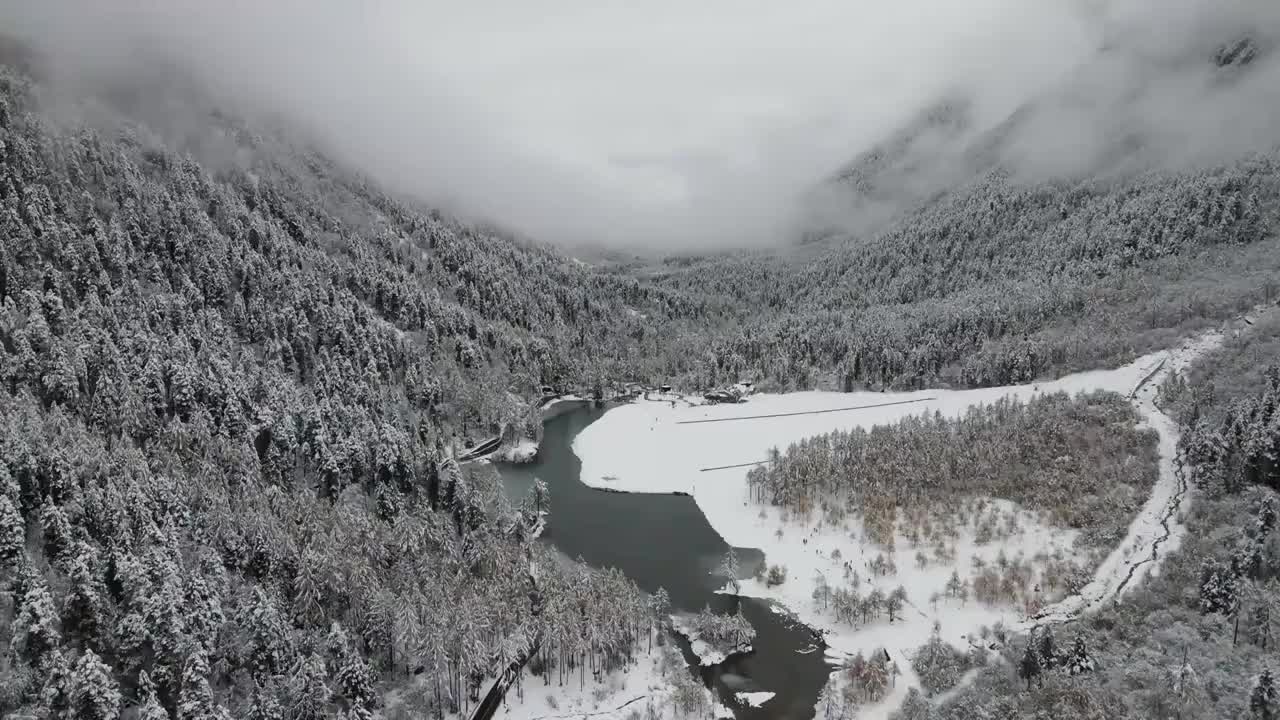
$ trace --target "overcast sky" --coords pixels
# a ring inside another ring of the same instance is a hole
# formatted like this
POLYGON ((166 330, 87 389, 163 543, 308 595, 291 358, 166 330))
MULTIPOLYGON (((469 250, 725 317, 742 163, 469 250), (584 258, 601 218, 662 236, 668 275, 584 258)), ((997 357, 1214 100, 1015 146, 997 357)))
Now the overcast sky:
POLYGON ((435 0, 200 0, 0 0, 1 24, 46 44, 69 63, 99 66, 125 48, 158 43, 226 90, 306 123, 344 158, 398 189, 443 202, 549 241, 623 243, 662 248, 776 242, 789 231, 796 197, 932 100, 957 89, 975 94, 983 117, 993 120, 1095 56, 1110 36, 1158 54, 1170 37, 1187 38, 1207 22, 1236 22, 1278 2, 1234 0, 696 0, 472 0, 446 3, 435 0))

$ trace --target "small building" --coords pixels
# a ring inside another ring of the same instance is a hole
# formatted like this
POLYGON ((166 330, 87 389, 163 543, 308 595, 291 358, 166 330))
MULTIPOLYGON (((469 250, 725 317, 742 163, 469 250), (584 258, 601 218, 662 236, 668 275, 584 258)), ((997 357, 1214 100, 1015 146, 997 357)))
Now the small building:
POLYGON ((713 390, 705 394, 704 398, 707 402, 714 403, 736 403, 741 400, 741 396, 735 388, 723 389, 713 390))

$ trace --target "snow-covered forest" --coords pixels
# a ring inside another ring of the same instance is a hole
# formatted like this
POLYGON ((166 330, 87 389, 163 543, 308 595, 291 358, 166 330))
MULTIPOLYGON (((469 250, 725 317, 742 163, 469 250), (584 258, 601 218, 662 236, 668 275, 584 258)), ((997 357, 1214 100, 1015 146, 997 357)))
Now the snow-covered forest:
MULTIPOLYGON (((584 694, 633 672, 651 683, 636 714, 706 718, 722 710, 669 646, 672 608, 622 575, 562 558, 537 538, 542 511, 555 512, 555 497, 508 498, 492 465, 456 461, 468 448, 493 436, 525 455, 541 432, 541 388, 601 396, 630 382, 694 393, 749 378, 762 390, 972 388, 1032 383, 1086 368, 1117 367, 1280 297, 1280 157, 1272 149, 1196 171, 1159 169, 1027 183, 991 165, 866 234, 841 234, 769 251, 574 259, 551 246, 431 209, 382 187, 270 122, 250 118, 171 78, 159 85, 104 87, 70 96, 26 53, 0 39, 0 700, 0 716, 107 719, 463 717, 510 667, 519 669, 509 703, 532 693, 554 713, 558 687, 584 694), (147 97, 182 105, 181 122, 147 97)), ((1195 490, 1176 518, 1187 531, 1144 583, 1064 627, 1005 633, 984 652, 958 651, 937 631, 899 668, 872 652, 855 656, 815 710, 830 719, 890 696, 898 671, 919 675, 923 692, 903 693, 902 720, 1037 716, 1107 718, 1280 717, 1273 666, 1280 612, 1280 322, 1272 312, 1160 386, 1158 402, 1182 429, 1178 465, 1195 490)), ((908 602, 1031 606, 1028 586, 1044 583, 1049 600, 1077 590, 1120 539, 1156 480, 1157 442, 1126 398, 1100 392, 999 402, 958 417, 927 416, 812 438, 777 452, 748 478, 756 501, 836 527, 856 511, 864 538, 887 551, 833 583, 763 565, 754 586, 796 592, 844 625, 892 632, 908 602), (995 560, 913 598, 892 579, 895 542, 918 544, 917 575, 949 566, 960 528, 973 544, 1017 542, 1048 527, 1078 552, 995 560)), ((686 617, 686 631, 727 654, 751 642, 751 627, 740 615, 686 617)), ((865 192, 887 157, 873 150, 844 174, 850 193, 865 192)))
POLYGON ((801 514, 822 513, 829 522, 840 523, 847 513, 858 515, 869 540, 891 549, 899 532, 910 544, 933 549, 917 561, 921 564, 953 557, 958 528, 973 525, 978 543, 1009 536, 1017 521, 984 499, 1001 498, 1040 513, 1049 525, 1081 532, 1075 543, 1083 558, 1096 564, 1125 533, 1133 512, 1142 504, 1156 476, 1155 432, 1137 428, 1138 418, 1130 404, 1116 393, 1097 392, 1071 397, 1064 393, 1038 396, 1027 402, 1004 398, 991 405, 973 407, 955 421, 940 415, 911 416, 892 424, 836 432, 806 439, 782 452, 773 449, 770 462, 753 468, 747 479, 758 499, 801 514))
POLYGON ((1267 718, 1277 713, 1274 658, 1276 625, 1280 620, 1280 536, 1277 532, 1277 459, 1280 455, 1280 384, 1275 359, 1280 356, 1280 323, 1273 313, 1201 360, 1186 375, 1163 386, 1161 402, 1177 409, 1184 432, 1180 450, 1198 492, 1187 516, 1187 530, 1178 549, 1162 560, 1160 573, 1120 603, 1101 607, 1071 627, 1073 641, 1049 654, 1030 638, 1007 644, 998 658, 943 704, 909 701, 896 716, 901 720, 944 720, 990 716, 1026 716, 1046 711, 1070 717, 1145 718, 1267 718))
POLYGON ((408 209, 316 156, 209 115, 206 141, 256 149, 253 167, 214 170, 95 99, 81 108, 85 124, 67 127, 39 114, 41 87, 9 68, 0 74, 0 413, 0 576, 4 584, 0 711, 82 718, 115 718, 126 705, 147 717, 369 717, 391 686, 417 717, 464 712, 477 701, 497 669, 530 655, 552 684, 629 659, 659 614, 626 578, 562 564, 531 538, 537 513, 503 496, 493 468, 452 462, 464 440, 527 421, 536 382, 568 370, 593 313, 601 329, 630 292, 551 253, 408 209), (87 122, 105 115, 121 123, 101 132, 87 122))

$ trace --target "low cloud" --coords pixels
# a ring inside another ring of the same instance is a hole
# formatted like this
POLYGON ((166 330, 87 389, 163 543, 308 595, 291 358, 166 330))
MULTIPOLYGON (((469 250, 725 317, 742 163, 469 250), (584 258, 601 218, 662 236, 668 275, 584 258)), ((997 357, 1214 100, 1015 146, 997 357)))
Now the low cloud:
MULTIPOLYGON (((254 109, 281 113, 322 141, 334 154, 388 186, 551 242, 670 250, 787 242, 794 238, 800 197, 929 104, 944 96, 963 96, 973 101, 973 131, 991 127, 1024 103, 1060 86, 1073 90, 1042 103, 1010 146, 1018 162, 1038 172, 1059 172, 1127 127, 1151 128, 1159 142, 1185 148, 1219 135, 1215 125, 1228 117, 1239 129, 1214 152, 1273 142, 1274 123, 1262 116, 1280 85, 1252 80, 1247 92, 1221 90, 1206 57, 1226 38, 1276 29, 1280 14, 1263 0, 910 0, 892 3, 840 0, 789 3, 737 0, 623 2, 619 0, 544 0, 537 3, 303 0, 195 2, 185 0, 41 1, 0 0, 0 23, 57 59, 69 76, 137 71, 138 50, 164 53, 217 90, 254 109), (1218 107, 1186 107, 1207 92, 1221 92, 1218 107)), ((1254 76, 1278 78, 1269 55, 1254 76)))

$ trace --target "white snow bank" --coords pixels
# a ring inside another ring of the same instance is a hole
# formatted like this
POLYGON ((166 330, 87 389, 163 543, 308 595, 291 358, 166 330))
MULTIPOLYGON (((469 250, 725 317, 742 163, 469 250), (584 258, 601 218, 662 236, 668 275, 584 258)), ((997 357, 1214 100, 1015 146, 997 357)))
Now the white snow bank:
POLYGON ((700 637, 698 633, 691 628, 688 616, 680 615, 671 615, 672 627, 689 641, 691 650, 699 659, 701 665, 709 667, 721 664, 732 655, 752 652, 752 646, 748 643, 744 643, 731 648, 718 648, 700 637))
POLYGON ((539 443, 531 439, 523 439, 517 443, 499 450, 496 454, 497 459, 507 462, 516 464, 532 462, 537 456, 539 449, 539 443))
POLYGON ((566 394, 568 395, 559 396, 543 405, 540 412, 543 423, 560 415, 578 408, 588 400, 573 394, 566 394))
POLYGON ((733 718, 732 712, 719 703, 713 692, 688 676, 688 668, 676 647, 669 642, 661 647, 655 643, 650 651, 639 653, 634 664, 610 673, 597 680, 587 671, 584 681, 577 670, 566 674, 564 686, 560 685, 555 670, 551 673, 549 686, 545 678, 525 672, 519 687, 513 686, 508 690, 504 704, 494 715, 495 720, 577 720, 584 717, 599 720, 626 720, 634 711, 645 717, 676 720, 687 716, 677 706, 677 673, 685 683, 693 682, 703 695, 703 705, 714 718, 733 718))
POLYGON ((775 696, 774 692, 761 691, 759 692, 739 692, 734 695, 739 701, 752 707, 760 707, 775 696))

